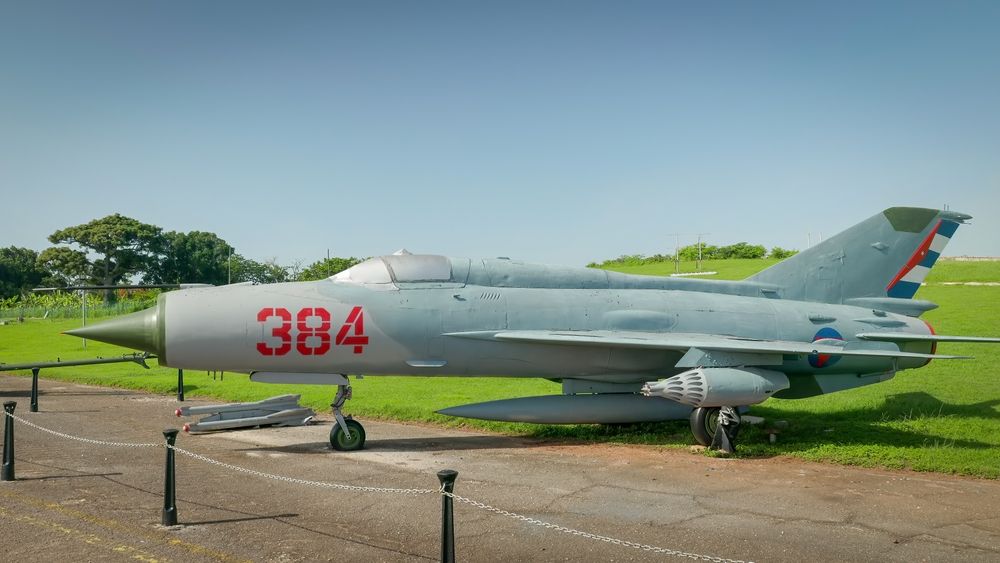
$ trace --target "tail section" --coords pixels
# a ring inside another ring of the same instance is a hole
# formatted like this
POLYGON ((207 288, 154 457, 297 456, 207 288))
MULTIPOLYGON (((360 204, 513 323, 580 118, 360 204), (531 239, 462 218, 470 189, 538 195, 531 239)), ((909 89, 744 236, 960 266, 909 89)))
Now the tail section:
POLYGON ((784 261, 753 276, 747 280, 777 285, 782 288, 781 297, 829 303, 842 303, 848 299, 865 297, 907 299, 912 298, 958 227, 972 216, 956 212, 894 206, 784 261))

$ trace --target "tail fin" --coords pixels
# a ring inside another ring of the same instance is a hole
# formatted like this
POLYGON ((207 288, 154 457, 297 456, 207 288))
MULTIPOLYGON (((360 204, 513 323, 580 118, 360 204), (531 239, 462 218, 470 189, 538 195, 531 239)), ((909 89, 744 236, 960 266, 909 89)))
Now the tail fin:
POLYGON ((780 292, 783 298, 841 304, 847 299, 865 297, 908 299, 912 298, 957 228, 972 216, 950 211, 894 206, 802 252, 753 276, 747 280, 777 285, 782 288, 780 292))

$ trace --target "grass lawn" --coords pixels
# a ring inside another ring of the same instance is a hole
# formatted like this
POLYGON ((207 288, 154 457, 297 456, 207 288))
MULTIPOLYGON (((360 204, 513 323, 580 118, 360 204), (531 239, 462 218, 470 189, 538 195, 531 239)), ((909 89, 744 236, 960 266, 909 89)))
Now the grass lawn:
MULTIPOLYGON (((738 455, 742 457, 788 455, 814 460, 865 466, 900 468, 998 478, 1000 473, 1000 345, 940 344, 941 353, 975 355, 976 360, 934 361, 927 368, 900 372, 892 382, 804 400, 770 400, 753 408, 753 414, 789 422, 789 428, 771 445, 760 429, 743 427, 738 455)), ((371 377, 355 382, 354 397, 347 410, 363 419, 386 419, 427 422, 440 425, 473 427, 514 434, 680 448, 693 444, 686 421, 626 426, 571 425, 567 426, 517 424, 456 419, 433 414, 437 409, 466 403, 560 392, 560 385, 546 381, 505 378, 437 378, 371 377)), ((119 356, 126 350, 92 341, 83 349, 81 340, 58 333, 79 325, 78 319, 37 320, 0 326, 0 362, 119 356)), ((930 285, 921 288, 916 297, 940 303, 941 308, 924 315, 940 333, 1000 336, 1000 287, 930 285)), ((237 401, 257 400, 284 393, 302 393, 304 404, 326 413, 334 387, 250 384, 246 375, 227 374, 224 380, 214 380, 203 372, 185 372, 186 395, 237 401)), ((43 378, 146 390, 166 394, 175 394, 176 370, 155 367, 147 371, 132 363, 42 370, 43 378)), ((945 261, 934 269, 938 281, 1000 281, 1000 262, 972 263, 945 261), (978 279, 963 279, 972 272, 978 279)), ((715 269, 730 278, 745 278, 748 264, 705 264, 705 269, 715 269)), ((636 273, 660 273, 656 264, 630 270, 636 273)), ((751 260, 745 262, 761 267, 767 261, 751 260)))
MULTIPOLYGON (((714 279, 737 280, 743 279, 779 262, 780 260, 766 258, 759 259, 702 260, 702 269, 698 270, 696 262, 681 261, 679 265, 681 273, 706 272, 717 272, 716 274, 703 276, 707 279, 714 279)), ((624 265, 608 265, 608 270, 631 274, 666 276, 675 273, 676 267, 674 262, 663 262, 659 263, 632 266, 624 265)))

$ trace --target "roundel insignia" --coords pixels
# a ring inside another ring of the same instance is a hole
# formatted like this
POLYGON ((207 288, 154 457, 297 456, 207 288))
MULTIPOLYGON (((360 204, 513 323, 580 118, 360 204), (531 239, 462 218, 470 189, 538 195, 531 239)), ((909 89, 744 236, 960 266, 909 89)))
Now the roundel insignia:
MULTIPOLYGON (((808 361, 811 366, 817 368, 822 368, 831 366, 839 362, 840 356, 833 356, 829 354, 809 354, 808 361)), ((833 340, 842 341, 845 339, 836 330, 830 327, 824 327, 818 331, 811 342, 816 342, 826 340, 833 340)))

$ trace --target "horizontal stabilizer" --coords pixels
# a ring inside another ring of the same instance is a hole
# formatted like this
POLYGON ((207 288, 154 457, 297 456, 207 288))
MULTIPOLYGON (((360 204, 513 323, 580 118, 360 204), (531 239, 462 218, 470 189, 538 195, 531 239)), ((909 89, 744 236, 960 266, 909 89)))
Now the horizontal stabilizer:
POLYGON ((962 336, 955 336, 932 334, 887 333, 861 333, 856 335, 856 337, 863 340, 893 342, 959 342, 982 343, 1000 343, 1000 338, 986 337, 962 336))
POLYGON ((860 297, 858 298, 849 298, 844 300, 844 304, 884 311, 914 317, 918 317, 925 312, 938 308, 937 304, 926 300, 908 299, 885 297, 860 297))

